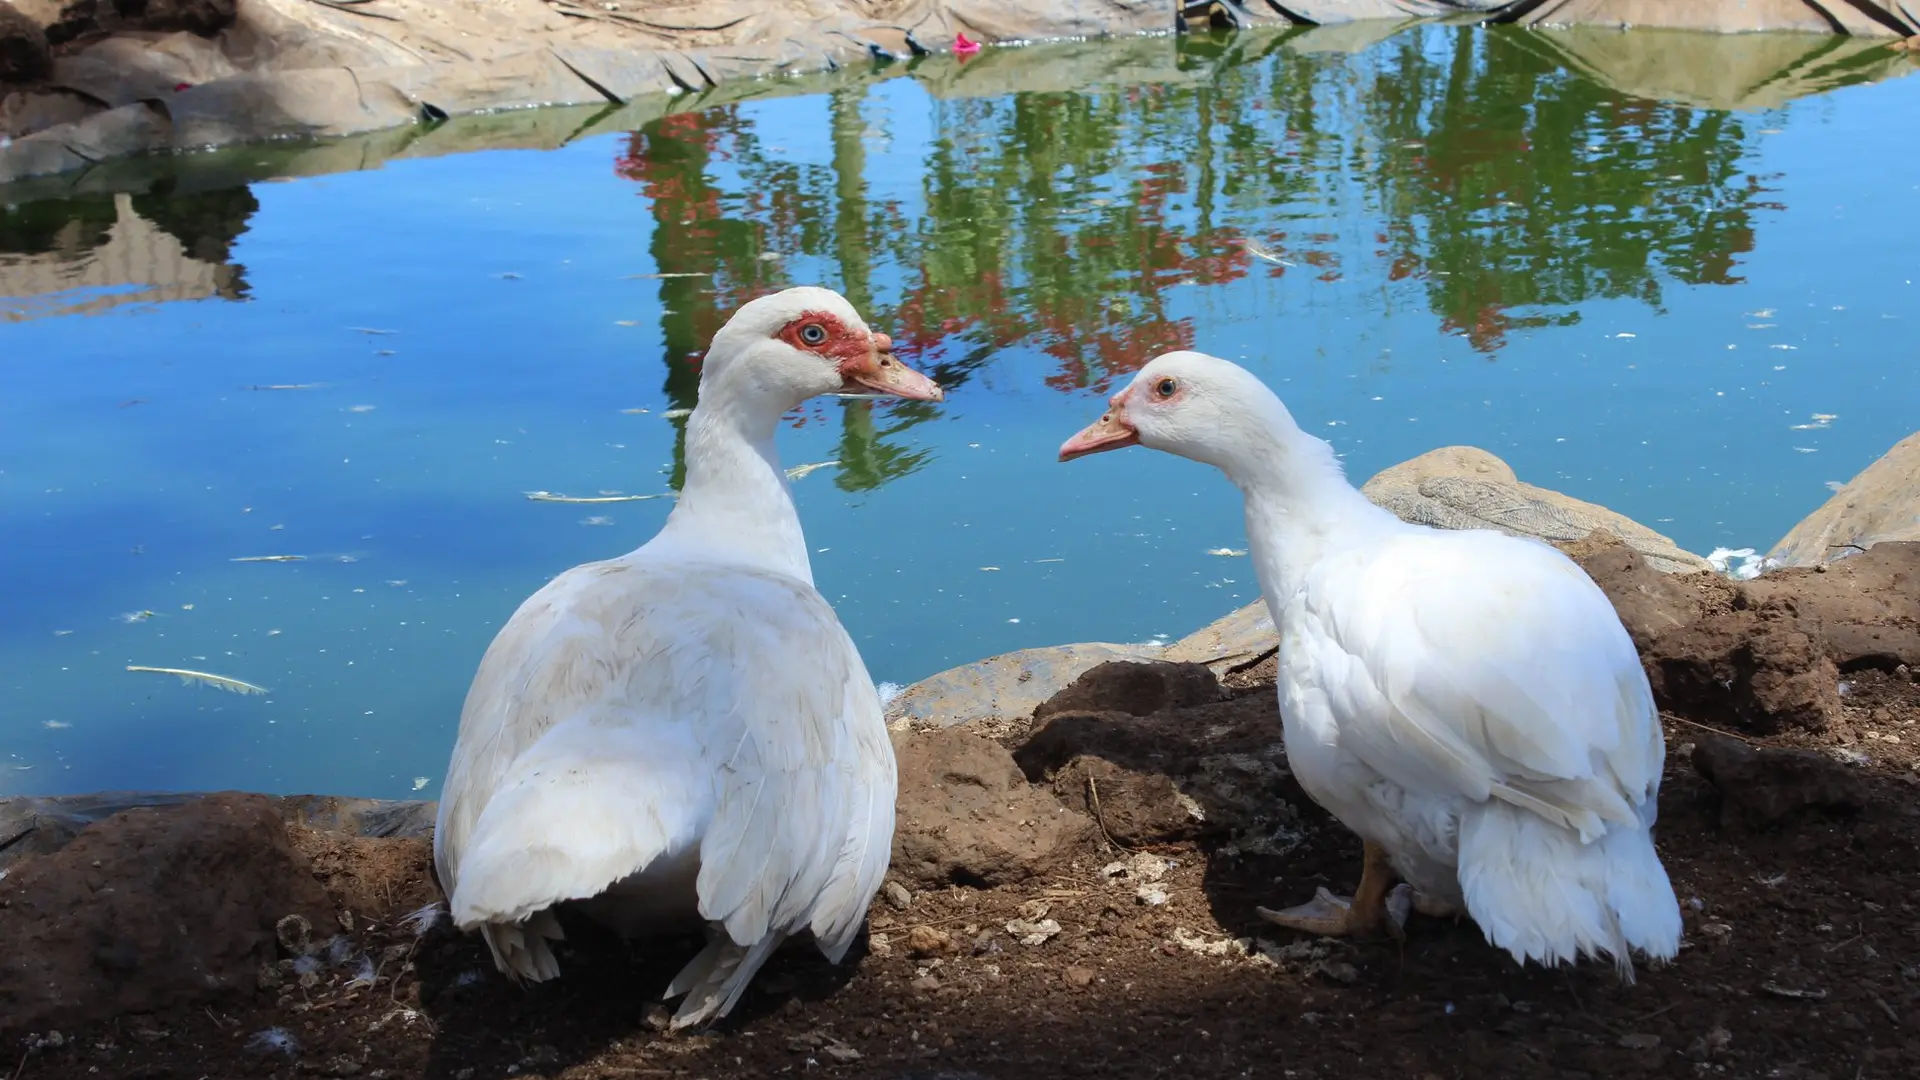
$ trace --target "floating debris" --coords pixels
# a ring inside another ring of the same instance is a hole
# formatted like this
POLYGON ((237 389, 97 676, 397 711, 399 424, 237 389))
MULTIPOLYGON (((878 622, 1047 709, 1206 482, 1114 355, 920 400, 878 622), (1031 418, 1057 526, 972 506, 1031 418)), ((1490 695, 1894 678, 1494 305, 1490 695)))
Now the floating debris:
POLYGON ((293 391, 323 388, 328 384, 322 383, 308 383, 304 384, 258 384, 245 387, 251 391, 293 391))
POLYGON ((644 501, 661 498, 676 498, 675 493, 624 495, 571 496, 542 490, 523 493, 528 501, 579 504, 596 504, 644 501))
POLYGON ((650 413, 650 410, 645 408, 630 408, 621 410, 622 415, 645 415, 650 413))
POLYGON ((308 556, 295 554, 277 554, 273 555, 238 557, 229 560, 240 563, 285 563, 305 561, 308 556))
POLYGON ((1825 429, 1831 426, 1831 422, 1839 418, 1837 414, 1813 413, 1808 423, 1792 425, 1790 430, 1818 430, 1825 429))
POLYGON ((1777 565, 1776 561, 1759 554, 1752 548, 1730 549, 1717 546, 1706 558, 1712 568, 1723 575, 1738 580, 1751 580, 1777 565))
POLYGON ((1227 547, 1220 547, 1216 548, 1208 549, 1207 554, 1213 556, 1231 557, 1246 556, 1249 552, 1245 549, 1235 549, 1227 547))
POLYGON ((678 408, 669 410, 661 414, 663 418, 671 420, 680 419, 690 416, 693 410, 688 408, 678 408))
POLYGON ((417 791, 425 789, 431 782, 430 777, 418 776, 412 779, 412 790, 417 791))
POLYGON ((348 329, 365 334, 379 336, 385 336, 397 334, 397 330, 366 327, 349 327, 348 329))
POLYGON ((198 683, 229 692, 248 695, 262 695, 268 692, 266 688, 240 680, 215 674, 184 669, 138 665, 127 665, 126 670, 130 672, 172 675, 189 684, 198 683))
POLYGON ((586 526, 613 526, 614 520, 610 517, 602 515, 594 515, 580 520, 579 524, 586 526))
POLYGON ((156 612, 152 610, 141 610, 119 614, 116 618, 121 622, 131 624, 147 621, 157 616, 156 612))
POLYGON ((799 465, 785 470, 785 475, 791 480, 798 480, 818 470, 836 466, 841 463, 835 459, 799 465))
POLYGON ((1286 267, 1293 267, 1297 265, 1251 239, 1243 239, 1241 243, 1243 247, 1250 255, 1271 263, 1286 267))
POLYGON ((701 272, 661 272, 624 275, 620 280, 655 280, 679 278, 708 277, 712 276, 713 271, 703 271, 701 272))
POLYGON ((70 728, 71 724, 67 722, 56 720, 44 720, 42 726, 47 729, 52 730, 62 730, 70 728))
POLYGON ((377 406, 370 404, 357 404, 348 407, 346 411, 353 413, 367 413, 375 410, 377 406))

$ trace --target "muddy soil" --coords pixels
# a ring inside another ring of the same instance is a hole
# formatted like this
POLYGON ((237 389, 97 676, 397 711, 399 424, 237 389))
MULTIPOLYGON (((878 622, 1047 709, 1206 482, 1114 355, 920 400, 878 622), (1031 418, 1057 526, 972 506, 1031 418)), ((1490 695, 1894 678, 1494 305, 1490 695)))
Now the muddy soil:
MULTIPOLYGON (((1414 917, 1406 944, 1310 940, 1261 922, 1253 908, 1304 901, 1318 884, 1349 891, 1360 873, 1359 843, 1301 795, 1286 771, 1268 661, 1216 681, 1176 664, 1098 668, 1028 719, 977 732, 902 731, 902 831, 893 877, 872 909, 868 935, 839 969, 802 944, 774 959, 730 1019, 704 1034, 667 1035, 657 995, 699 942, 624 943, 571 920, 558 982, 518 989, 495 974, 482 943, 437 921, 427 840, 359 837, 291 824, 287 842, 311 882, 286 883, 287 849, 261 839, 272 857, 222 864, 261 877, 262 903, 223 899, 236 939, 219 954, 225 983, 157 1004, 153 993, 50 1003, 9 970, 0 990, 0 1069, 30 1078, 558 1078, 835 1076, 844 1078, 1237 1077, 1892 1077, 1920 1075, 1920 770, 1920 690, 1907 644, 1919 616, 1912 549, 1842 569, 1771 574, 1761 583, 1644 577, 1604 548, 1580 553, 1662 668, 1669 751, 1657 840, 1683 905, 1687 937, 1678 961, 1623 986, 1606 965, 1521 970, 1466 924, 1414 917), (1753 624, 1776 646, 1731 643, 1727 628, 1753 624), (302 907, 299 921, 259 911, 268 902, 302 907), (1808 667, 1832 674, 1832 687, 1794 680, 1808 667), (1730 675, 1716 698, 1701 670, 1730 675), (241 953, 257 968, 251 981, 234 975, 241 953)), ((81 940, 125 979, 178 985, 179 948, 84 941, 94 902, 68 889, 69 911, 21 915, 62 855, 66 874, 111 872, 123 813, 56 854, 26 856, 0 880, 0 944, 81 940)), ((182 904, 125 924, 129 934, 206 936, 182 904)), ((165 810, 139 811, 145 865, 168 849, 152 824, 165 810)), ((222 810, 258 832, 257 807, 222 810)))

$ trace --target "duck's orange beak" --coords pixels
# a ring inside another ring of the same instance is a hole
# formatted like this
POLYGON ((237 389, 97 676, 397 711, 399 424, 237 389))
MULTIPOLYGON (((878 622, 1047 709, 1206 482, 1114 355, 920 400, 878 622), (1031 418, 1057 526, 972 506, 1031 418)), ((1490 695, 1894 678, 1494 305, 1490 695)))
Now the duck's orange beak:
POLYGON ((939 402, 944 400, 944 391, 928 377, 904 365, 893 355, 891 338, 887 335, 876 333, 872 335, 873 346, 867 356, 842 364, 840 368, 843 378, 843 393, 867 396, 886 396, 918 401, 939 402))
POLYGON ((1128 417, 1124 400, 1126 392, 1122 391, 1111 398, 1108 409, 1099 420, 1086 427, 1063 444, 1059 451, 1059 460, 1065 462, 1078 457, 1139 444, 1138 433, 1128 417))

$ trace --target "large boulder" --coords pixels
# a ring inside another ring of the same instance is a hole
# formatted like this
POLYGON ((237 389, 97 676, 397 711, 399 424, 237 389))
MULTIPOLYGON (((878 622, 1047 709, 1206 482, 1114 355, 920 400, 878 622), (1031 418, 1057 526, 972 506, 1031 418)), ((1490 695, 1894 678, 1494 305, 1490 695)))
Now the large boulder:
POLYGON ((51 74, 53 63, 48 39, 42 27, 26 13, 17 9, 6 0, 0 0, 0 84, 34 82, 45 79, 51 74))
POLYGON ((1905 438, 1842 487, 1828 501, 1791 529, 1768 553, 1768 562, 1786 566, 1809 566, 1846 557, 1884 541, 1920 541, 1920 431, 1905 438))
POLYGON ((1705 558, 1679 548, 1671 539, 1608 508, 1521 481, 1510 466, 1492 453, 1469 445, 1440 448, 1379 472, 1361 490, 1370 500, 1408 521, 1450 529, 1493 529, 1555 543, 1580 541, 1597 528, 1615 535, 1644 556, 1657 571, 1674 572, 1711 569, 1705 558))

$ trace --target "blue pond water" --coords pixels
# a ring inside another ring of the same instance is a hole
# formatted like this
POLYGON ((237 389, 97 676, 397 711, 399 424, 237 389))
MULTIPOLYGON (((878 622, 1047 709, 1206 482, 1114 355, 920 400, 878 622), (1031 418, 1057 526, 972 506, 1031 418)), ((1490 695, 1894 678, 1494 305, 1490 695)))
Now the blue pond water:
POLYGON ((628 550, 653 534, 671 501, 577 504, 529 501, 525 492, 666 494, 704 340, 744 296, 795 282, 840 287, 951 392, 940 408, 818 402, 780 436, 788 465, 834 461, 794 483, 819 578, 878 678, 902 684, 979 656, 1043 643, 1176 637, 1257 595, 1242 532, 1234 492, 1203 468, 1139 450, 1058 466, 1053 453, 1131 370, 1165 347, 1193 346, 1250 364, 1342 452, 1356 480, 1433 447, 1468 442, 1497 452, 1528 480, 1617 508, 1695 549, 1767 545, 1916 425, 1920 261, 1894 210, 1920 193, 1920 142, 1893 136, 1920 107, 1920 79, 1892 78, 1738 112, 1662 100, 1549 54, 1520 34, 1424 28, 1355 53, 1306 51, 1277 36, 1066 47, 845 79, 828 93, 755 99, 579 138, 560 148, 395 158, 376 170, 219 186, 191 176, 137 193, 9 204, 0 218, 0 795, 133 787, 435 796, 468 679, 491 635, 524 596, 566 566, 628 550), (269 688, 245 697, 125 667, 195 668, 269 688))

